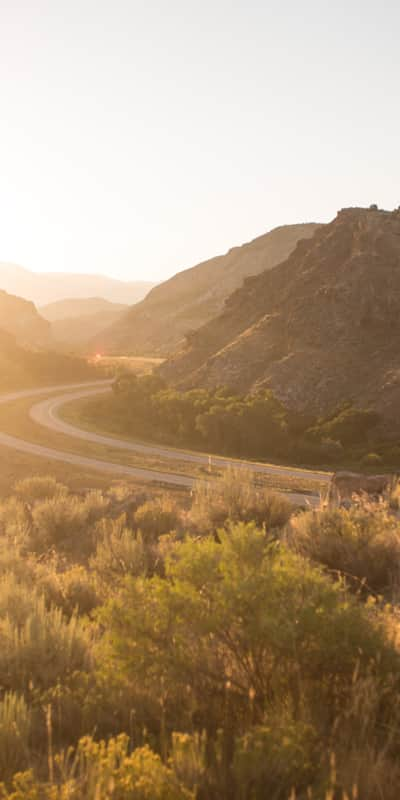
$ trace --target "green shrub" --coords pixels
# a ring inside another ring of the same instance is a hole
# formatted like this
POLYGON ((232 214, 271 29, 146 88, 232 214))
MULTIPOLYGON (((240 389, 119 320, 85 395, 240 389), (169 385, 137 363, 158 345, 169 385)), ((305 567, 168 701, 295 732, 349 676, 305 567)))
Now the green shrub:
POLYGON ((66 486, 57 482, 55 478, 50 476, 35 476, 21 480, 14 485, 14 493, 25 502, 33 503, 40 500, 51 499, 55 497, 68 494, 68 490, 66 486))
POLYGON ((237 796, 242 800, 263 800, 267 797, 273 800, 288 800, 295 787, 302 797, 308 786, 314 782, 320 761, 317 745, 316 733, 312 726, 300 721, 294 721, 283 714, 279 717, 272 719, 269 724, 254 727, 236 742, 232 769, 237 789, 237 796))
POLYGON ((31 714, 23 697, 11 692, 6 692, 0 703, 0 778, 4 780, 9 778, 16 772, 27 767, 30 759, 31 714))
MULTIPOLYGON (((54 752, 73 745, 75 747, 80 738, 94 731, 98 737, 108 738, 123 731, 132 731, 132 720, 135 707, 131 696, 126 693, 114 691, 111 682, 105 683, 97 680, 94 670, 90 668, 88 671, 76 670, 65 678, 61 677, 56 683, 48 688, 40 690, 32 699, 35 709, 40 703, 40 709, 51 710, 51 727, 54 752)), ((42 754, 47 748, 47 739, 44 729, 42 712, 42 720, 36 720, 35 732, 37 740, 41 737, 42 754), (42 726, 40 731, 40 721, 42 726)), ((135 736, 135 745, 146 741, 146 737, 135 736)))
POLYGON ((59 552, 81 559, 89 555, 93 549, 93 526, 106 512, 109 503, 100 492, 90 492, 83 498, 72 496, 58 496, 36 503, 32 511, 33 524, 30 535, 32 547, 37 552, 45 552, 53 548, 59 552))
POLYGON ((163 764, 159 756, 146 746, 129 753, 127 736, 122 735, 107 742, 97 742, 88 737, 81 739, 75 755, 57 759, 61 780, 57 783, 52 781, 51 785, 38 782, 31 771, 16 778, 12 791, 8 794, 3 786, 2 800, 68 800, 155 800, 195 800, 194 794, 182 786, 170 768, 163 764))
POLYGON ((91 614, 100 603, 100 599, 95 584, 93 577, 82 565, 75 565, 59 575, 59 580, 61 595, 60 606, 66 615, 70 617, 76 612, 79 615, 86 615, 91 614))
POLYGON ((101 660, 103 668, 123 685, 141 686, 142 690, 158 697, 163 686, 172 727, 182 724, 190 710, 196 709, 198 724, 202 727, 222 724, 228 684, 232 713, 236 719, 248 719, 249 693, 254 693, 255 712, 263 715, 268 705, 285 697, 288 704, 311 703, 329 710, 333 692, 337 698, 349 688, 357 663, 361 670, 372 661, 383 671, 400 667, 400 663, 374 610, 365 608, 305 560, 277 545, 268 545, 264 533, 251 524, 238 524, 225 531, 219 531, 220 543, 207 539, 186 542, 176 546, 173 557, 166 563, 166 579, 130 580, 122 591, 104 610, 102 616, 108 646, 101 660))
POLYGON ((0 580, 0 621, 9 618, 18 627, 22 626, 28 617, 32 607, 38 599, 38 596, 35 589, 23 582, 19 581, 15 575, 9 573, 2 576, 0 580))
POLYGON ((12 574, 21 582, 25 582, 30 584, 35 582, 37 573, 38 565, 36 559, 24 555, 19 545, 0 538, 0 581, 5 575, 12 574))
POLYGON ((363 588, 378 594, 390 594, 397 593, 400 582, 400 523, 383 508, 377 510, 364 506, 348 509, 329 509, 306 512, 292 519, 289 537, 291 545, 298 552, 336 573, 343 573, 350 581, 350 585, 357 591, 363 588))
POLYGON ((190 517, 194 524, 203 531, 209 533, 229 522, 243 521, 247 522, 254 521, 257 525, 266 527, 267 531, 276 528, 281 528, 287 523, 293 511, 292 505, 284 496, 272 491, 257 487, 253 474, 245 468, 232 468, 224 470, 222 478, 215 480, 197 482, 194 491, 194 497, 190 517))
POLYGON ((128 575, 136 576, 146 573, 149 560, 141 533, 135 533, 126 526, 126 519, 124 515, 115 520, 109 519, 104 519, 96 526, 96 538, 97 542, 95 555, 90 559, 90 567, 107 587, 111 585, 128 575))
POLYGON ((105 797, 111 782, 114 786, 113 793, 121 800, 170 800, 194 800, 193 795, 180 784, 172 771, 162 763, 161 759, 146 746, 129 753, 128 746, 128 737, 123 735, 111 740, 107 744, 103 741, 98 743, 89 738, 81 740, 77 754, 79 765, 79 773, 75 784, 78 788, 75 797, 80 800, 95 800, 99 797, 105 797))
POLYGON ((173 732, 171 739, 171 750, 169 762, 174 772, 182 784, 192 790, 196 790, 203 782, 206 776, 207 764, 207 738, 204 731, 201 733, 188 734, 173 732))
POLYGON ((400 741, 400 705, 396 674, 383 683, 379 676, 367 675, 363 678, 355 678, 346 706, 336 720, 331 736, 331 746, 334 750, 335 760, 333 774, 331 778, 331 796, 353 797, 353 787, 357 787, 356 797, 365 800, 375 800, 379 798, 386 800, 397 800, 400 783, 400 767, 398 756, 400 741))
POLYGON ((373 411, 354 408, 350 405, 347 405, 329 418, 321 421, 310 430, 310 434, 320 439, 327 438, 340 441, 345 446, 352 446, 365 441, 368 435, 377 425, 380 419, 379 414, 373 411))
POLYGON ((161 536, 169 533, 180 527, 180 513, 175 503, 166 497, 148 501, 138 508, 134 516, 134 521, 135 525, 141 532, 146 541, 156 541, 161 536))
POLYGON ((11 543, 20 549, 27 548, 29 545, 32 523, 31 515, 25 504, 20 500, 14 497, 12 497, 0 504, 0 536, 5 537, 8 541, 3 545, 8 547, 11 543))
POLYGON ((30 688, 46 688, 54 684, 59 680, 66 680, 74 671, 87 668, 90 663, 90 635, 74 614, 70 620, 66 620, 60 608, 47 608, 44 597, 38 595, 31 588, 20 585, 10 578, 1 584, 0 593, 0 685, 11 690, 24 691, 30 688))
POLYGON ((83 567, 77 565, 66 570, 65 563, 56 557, 52 557, 44 560, 31 555, 24 557, 18 549, 10 546, 0 550, 0 616, 4 615, 11 609, 14 618, 17 610, 21 604, 20 619, 25 619, 30 607, 31 595, 43 595, 47 607, 56 606, 62 608, 65 613, 70 616, 73 610, 77 607, 80 613, 87 613, 98 604, 95 594, 94 579, 87 573, 83 567), (5 591, 8 583, 11 587, 11 591, 5 591), (10 608, 5 608, 6 597, 10 608))

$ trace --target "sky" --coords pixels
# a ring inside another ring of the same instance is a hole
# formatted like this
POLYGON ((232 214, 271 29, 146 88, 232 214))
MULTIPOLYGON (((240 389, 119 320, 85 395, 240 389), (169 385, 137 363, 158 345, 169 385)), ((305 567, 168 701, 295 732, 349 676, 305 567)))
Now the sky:
POLYGON ((395 0, 229 0, 19 0, 0 0, 0 261, 18 263, 32 270, 103 273, 126 280, 161 280, 208 257, 222 253, 278 225, 308 221, 330 221, 340 207, 375 203, 386 209, 400 206, 400 47, 400 4, 395 0))

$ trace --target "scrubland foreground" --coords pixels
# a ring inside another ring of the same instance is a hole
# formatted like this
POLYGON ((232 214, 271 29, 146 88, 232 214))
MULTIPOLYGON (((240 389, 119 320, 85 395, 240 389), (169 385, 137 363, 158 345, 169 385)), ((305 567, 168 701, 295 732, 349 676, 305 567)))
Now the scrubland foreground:
POLYGON ((258 489, 246 472, 229 472, 219 482, 199 484, 186 508, 169 498, 129 497, 123 486, 111 491, 73 493, 50 477, 25 479, 0 504, 0 745, 1 799, 16 800, 291 800, 295 798, 398 800, 400 783, 400 652, 399 648, 400 530, 398 494, 375 506, 360 503, 348 509, 295 510, 281 497, 258 489))

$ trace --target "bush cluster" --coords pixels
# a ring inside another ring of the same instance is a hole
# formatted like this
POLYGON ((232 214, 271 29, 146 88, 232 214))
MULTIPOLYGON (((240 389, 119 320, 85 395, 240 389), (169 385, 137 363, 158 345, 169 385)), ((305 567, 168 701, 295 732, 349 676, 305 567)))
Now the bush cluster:
POLYGON ((257 486, 247 471, 231 471, 195 487, 190 507, 183 507, 168 496, 132 498, 123 491, 73 493, 50 478, 23 481, 0 507, 0 799, 11 800, 245 800, 361 797, 366 800, 397 800, 400 775, 398 756, 400 741, 400 658, 398 626, 400 524, 394 496, 390 505, 294 512, 285 499, 257 486))
POLYGON ((391 469, 400 468, 400 443, 398 439, 384 439, 379 427, 380 418, 377 412, 353 407, 350 403, 345 403, 327 416, 318 418, 311 414, 301 414, 288 409, 268 390, 263 390, 254 395, 241 396, 232 393, 226 388, 180 391, 167 385, 158 375, 122 376, 115 382, 112 396, 88 402, 83 413, 87 419, 105 429, 142 438, 234 456, 261 459, 276 458, 317 465, 346 463, 360 465, 375 470, 385 464, 391 469))

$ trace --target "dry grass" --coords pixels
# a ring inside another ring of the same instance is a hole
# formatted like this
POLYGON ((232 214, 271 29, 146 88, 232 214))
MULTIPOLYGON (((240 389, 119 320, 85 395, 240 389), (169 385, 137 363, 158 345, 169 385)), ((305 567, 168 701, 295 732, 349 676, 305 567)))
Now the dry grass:
POLYGON ((162 364, 165 359, 159 358, 142 357, 122 356, 101 356, 101 358, 95 357, 93 360, 94 363, 104 368, 113 372, 121 370, 127 372, 139 375, 148 374, 152 372, 154 368, 162 364))

